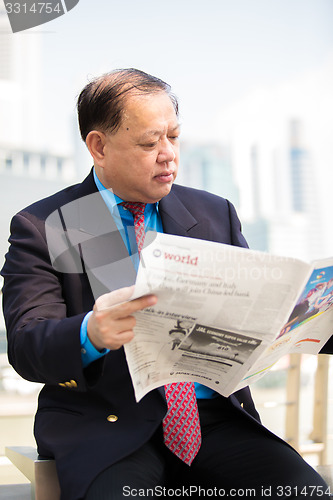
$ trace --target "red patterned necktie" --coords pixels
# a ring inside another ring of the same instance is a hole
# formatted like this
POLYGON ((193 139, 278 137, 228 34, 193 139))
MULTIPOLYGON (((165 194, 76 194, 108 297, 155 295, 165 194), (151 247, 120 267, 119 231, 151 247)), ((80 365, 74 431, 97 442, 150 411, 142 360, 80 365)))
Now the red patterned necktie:
POLYGON ((134 224, 136 239, 137 244, 139 253, 140 255, 141 249, 142 251, 145 235, 144 212, 146 204, 139 202, 122 202, 121 204, 123 207, 131 212, 134 218, 134 224))
POLYGON ((198 452, 201 445, 201 430, 195 390, 193 382, 181 382, 169 384, 165 386, 165 391, 168 407, 168 411, 163 421, 163 427, 164 441, 167 447, 176 455, 188 465, 190 466, 198 452))
MULTIPOLYGON (((188 465, 192 465, 191 464, 198 452, 201 445, 201 432, 198 408, 195 392, 194 383, 190 382, 183 382, 169 384, 165 386, 165 391, 168 407, 168 411, 163 421, 163 432, 165 445, 177 456, 188 465)), ((122 205, 133 214, 136 238, 139 254, 142 250, 145 236, 144 217, 145 203, 122 202, 122 205)))

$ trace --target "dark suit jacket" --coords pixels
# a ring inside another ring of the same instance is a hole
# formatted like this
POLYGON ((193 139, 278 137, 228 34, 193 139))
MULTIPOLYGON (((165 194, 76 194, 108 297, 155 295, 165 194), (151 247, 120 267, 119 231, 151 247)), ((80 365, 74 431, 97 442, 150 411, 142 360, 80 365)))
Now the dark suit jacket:
MULTIPOLYGON (((80 328, 85 313, 92 309, 96 296, 105 291, 132 283, 136 277, 132 271, 117 272, 124 260, 128 264, 128 255, 105 205, 97 191, 91 173, 82 183, 68 188, 27 208, 14 217, 11 226, 10 248, 2 272, 4 279, 4 313, 7 327, 9 361, 21 376, 29 380, 45 384, 40 394, 35 423, 35 434, 40 454, 47 457, 55 457, 62 490, 62 500, 72 500, 82 498, 94 477, 109 465, 137 449, 150 438, 161 422, 167 408, 162 391, 154 390, 136 403, 123 349, 113 351, 83 370, 81 361, 80 328), (112 263, 115 279, 110 275, 105 283, 106 247, 109 255, 116 254, 112 263), (50 255, 46 239, 50 246, 56 244, 50 255), (90 210, 89 196, 93 201, 94 208, 90 210), (51 221, 46 232, 45 220, 51 221)), ((160 201, 160 211, 164 232, 246 247, 235 210, 228 201, 205 192, 174 185, 169 195, 160 201)), ((247 387, 231 396, 230 401, 249 418, 260 420, 247 387)))

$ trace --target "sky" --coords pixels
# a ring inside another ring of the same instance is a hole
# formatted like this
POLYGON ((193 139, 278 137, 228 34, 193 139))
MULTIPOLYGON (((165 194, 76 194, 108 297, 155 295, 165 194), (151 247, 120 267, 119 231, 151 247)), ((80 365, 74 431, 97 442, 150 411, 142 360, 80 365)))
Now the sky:
MULTIPOLYGON (((74 155, 80 178, 90 170, 92 160, 79 136, 75 110, 77 96, 89 79, 116 68, 135 67, 159 77, 170 83, 180 105, 181 141, 196 144, 215 142, 232 147, 233 170, 240 194, 237 208, 243 221, 250 216, 254 206, 250 186, 252 182, 248 148, 259 141, 262 155, 260 178, 263 210, 268 216, 274 209, 272 169, 268 168, 272 149, 280 150, 285 147, 288 119, 295 117, 305 121, 306 144, 311 150, 319 183, 322 200, 330 199, 330 187, 333 180, 333 144, 331 140, 333 95, 330 90, 333 84, 333 0, 170 0, 164 3, 153 0, 79 0, 78 4, 66 14, 48 23, 20 33, 6 35, 24 43, 32 38, 40 43, 41 55, 36 49, 36 62, 40 56, 40 92, 36 100, 41 109, 42 120, 38 120, 39 110, 31 95, 34 122, 42 123, 34 133, 33 122, 29 128, 29 137, 23 125, 21 132, 29 143, 56 154, 74 155)), ((281 212, 289 206, 284 197, 288 190, 284 183, 278 187, 281 212)), ((330 210, 320 208, 325 224, 329 223, 330 210)), ((182 168, 177 182, 182 183, 182 168)), ((332 237, 326 248, 331 249, 332 237)), ((13 121, 14 129, 20 125, 13 121)))
POLYGON ((42 36, 43 101, 46 141, 52 144, 57 141, 60 147, 67 147, 73 129, 76 97, 88 79, 115 68, 135 67, 151 73, 169 82, 180 101, 182 130, 183 138, 203 141, 219 139, 218 121, 224 110, 257 88, 277 85, 317 67, 333 54, 333 0, 171 0, 167 2, 126 0, 80 0, 77 6, 65 15, 44 25, 14 36, 42 36))

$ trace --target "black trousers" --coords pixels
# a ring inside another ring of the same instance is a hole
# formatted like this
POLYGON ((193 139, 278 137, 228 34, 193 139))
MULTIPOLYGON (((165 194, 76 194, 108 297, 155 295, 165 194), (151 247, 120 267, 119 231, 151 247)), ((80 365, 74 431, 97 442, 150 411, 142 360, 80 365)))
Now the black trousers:
POLYGON ((108 468, 94 480, 84 500, 112 500, 146 498, 154 499, 175 497, 186 498, 224 497, 235 498, 265 498, 276 500, 294 498, 329 498, 329 489, 324 481, 302 458, 296 451, 241 413, 225 398, 219 397, 213 400, 198 400, 202 434, 202 445, 190 468, 170 452, 163 443, 162 427, 157 431, 149 442, 136 452, 108 468))

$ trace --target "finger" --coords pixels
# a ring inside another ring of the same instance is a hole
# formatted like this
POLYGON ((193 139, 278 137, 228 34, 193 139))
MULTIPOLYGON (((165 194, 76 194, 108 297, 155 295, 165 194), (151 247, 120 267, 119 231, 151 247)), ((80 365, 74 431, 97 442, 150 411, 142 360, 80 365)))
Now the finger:
POLYGON ((96 312, 91 315, 88 320, 87 330, 90 341, 96 349, 100 350, 106 348, 118 349, 122 344, 122 342, 128 342, 134 337, 133 328, 135 327, 136 321, 135 316, 128 316, 123 319, 110 319, 104 310, 99 312, 96 312))
POLYGON ((110 308, 101 310, 97 308, 96 302, 94 308, 99 317, 112 319, 114 320, 127 317, 138 311, 156 304, 157 302, 157 297, 154 295, 148 295, 133 300, 112 306, 110 308))
POLYGON ((100 311, 101 310, 108 309, 115 305, 129 300, 133 294, 134 290, 134 284, 133 286, 121 288, 108 293, 101 296, 96 300, 96 309, 100 311))
POLYGON ((127 331, 129 331, 133 330, 136 324, 136 318, 133 316, 127 316, 127 317, 119 319, 113 322, 112 321, 112 326, 110 325, 114 334, 118 335, 127 331))
POLYGON ((111 309, 110 310, 110 316, 116 318, 123 318, 151 306, 155 305, 157 302, 157 297, 154 295, 149 295, 142 297, 138 298, 131 301, 120 304, 111 309))
POLYGON ((122 347, 123 345, 128 343, 133 340, 134 336, 134 334, 133 330, 128 330, 118 334, 111 339, 107 342, 106 343, 106 347, 111 350, 116 350, 122 347))

